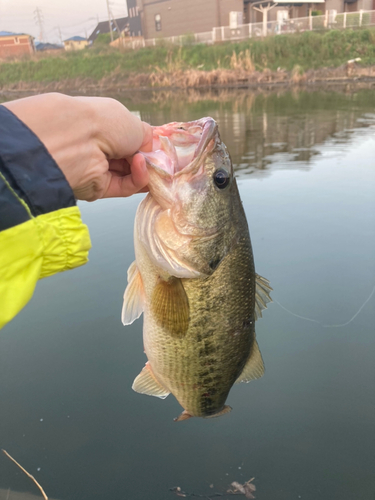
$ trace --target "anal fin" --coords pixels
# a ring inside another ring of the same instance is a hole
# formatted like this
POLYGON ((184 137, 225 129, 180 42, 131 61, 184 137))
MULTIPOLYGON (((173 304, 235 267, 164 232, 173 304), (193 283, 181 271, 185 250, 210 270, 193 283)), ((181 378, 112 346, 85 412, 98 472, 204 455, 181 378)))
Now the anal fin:
POLYGON ((262 357, 259 348, 259 347, 257 342, 255 338, 254 341, 251 353, 249 357, 241 374, 236 381, 236 383, 245 382, 246 383, 259 378, 263 375, 265 370, 262 357))
POLYGON ((160 384, 155 377, 148 362, 147 362, 145 366, 140 373, 135 379, 131 388, 136 392, 161 398, 161 399, 165 399, 170 393, 167 389, 160 384))

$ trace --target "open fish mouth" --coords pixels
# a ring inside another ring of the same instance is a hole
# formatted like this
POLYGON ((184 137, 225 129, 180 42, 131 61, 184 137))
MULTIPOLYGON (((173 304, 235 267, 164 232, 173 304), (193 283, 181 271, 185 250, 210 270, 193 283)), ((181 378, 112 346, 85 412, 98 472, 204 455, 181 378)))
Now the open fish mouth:
POLYGON ((191 170, 194 170, 196 165, 199 164, 203 154, 213 149, 219 137, 216 121, 212 117, 207 117, 196 121, 190 122, 174 122, 161 126, 153 127, 153 150, 147 153, 141 152, 146 160, 146 164, 158 173, 163 177, 177 177, 191 170))

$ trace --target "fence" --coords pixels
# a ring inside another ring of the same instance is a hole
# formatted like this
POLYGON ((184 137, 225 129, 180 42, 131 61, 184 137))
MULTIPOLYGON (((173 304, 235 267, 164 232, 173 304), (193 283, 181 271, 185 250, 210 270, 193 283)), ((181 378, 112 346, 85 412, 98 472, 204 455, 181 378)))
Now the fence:
POLYGON ((229 41, 238 41, 250 38, 317 30, 356 28, 375 26, 375 10, 369 11, 362 10, 357 12, 336 13, 336 11, 326 11, 326 15, 289 19, 284 19, 280 21, 269 21, 266 23, 255 23, 240 25, 236 28, 232 28, 229 26, 215 27, 212 31, 200 33, 178 36, 174 36, 166 38, 142 39, 130 42, 125 41, 125 46, 133 49, 142 47, 153 46, 161 42, 165 42, 178 45, 211 44, 218 42, 229 41))

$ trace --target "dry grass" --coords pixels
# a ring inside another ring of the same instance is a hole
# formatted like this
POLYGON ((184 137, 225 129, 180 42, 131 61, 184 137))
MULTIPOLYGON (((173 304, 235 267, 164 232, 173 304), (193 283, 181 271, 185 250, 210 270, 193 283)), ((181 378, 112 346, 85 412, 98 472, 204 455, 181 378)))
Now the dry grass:
POLYGON ((301 67, 299 65, 295 65, 291 73, 290 79, 293 84, 298 84, 302 83, 306 81, 306 75, 303 71, 301 67))
POLYGON ((242 51, 237 54, 234 50, 230 59, 230 65, 231 69, 235 70, 239 70, 251 73, 255 71, 255 66, 251 56, 250 50, 246 49, 244 52, 242 51))
POLYGON ((4 85, 0 88, 1 92, 34 92, 69 91, 78 92, 82 94, 109 91, 119 91, 149 89, 182 89, 180 90, 207 88, 242 88, 280 85, 297 86, 307 83, 326 82, 342 82, 361 79, 375 80, 375 66, 364 68, 355 64, 348 68, 346 64, 338 68, 331 68, 303 71, 301 67, 297 65, 290 72, 280 69, 274 72, 267 68, 260 71, 254 70, 250 71, 242 68, 232 69, 219 68, 209 71, 205 71, 200 69, 182 68, 167 72, 156 66, 152 72, 136 73, 135 72, 124 75, 120 68, 116 68, 106 76, 98 80, 88 77, 69 78, 52 82, 20 82, 4 85))
POLYGON ((209 71, 194 69, 178 70, 170 72, 163 71, 158 67, 150 74, 141 74, 130 76, 127 81, 129 87, 145 87, 150 86, 155 88, 168 87, 179 88, 184 89, 188 88, 232 86, 246 85, 256 83, 263 83, 269 81, 285 81, 287 78, 287 72, 272 72, 268 71, 262 72, 257 72, 253 69, 249 71, 240 66, 246 64, 250 64, 237 61, 237 69, 217 69, 209 71))

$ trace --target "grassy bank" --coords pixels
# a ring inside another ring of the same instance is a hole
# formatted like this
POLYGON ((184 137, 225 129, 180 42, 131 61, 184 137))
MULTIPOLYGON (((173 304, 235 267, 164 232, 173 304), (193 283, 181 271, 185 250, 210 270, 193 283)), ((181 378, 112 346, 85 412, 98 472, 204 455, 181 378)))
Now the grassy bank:
POLYGON ((337 68, 345 63, 350 59, 361 58, 361 65, 367 66, 375 64, 375 29, 352 30, 320 32, 306 32, 289 35, 281 35, 260 40, 251 39, 237 43, 226 43, 209 46, 202 45, 179 47, 159 43, 154 47, 136 50, 120 51, 106 47, 95 47, 84 51, 19 61, 0 63, 0 86, 4 88, 22 82, 54 82, 64 80, 87 79, 93 82, 100 82, 104 77, 120 81, 139 74, 154 76, 150 81, 146 80, 146 84, 159 86, 167 83, 159 76, 163 74, 179 73, 194 70, 205 72, 222 70, 241 71, 247 73, 282 70, 302 73, 312 69, 337 68))

